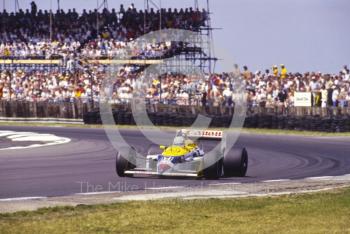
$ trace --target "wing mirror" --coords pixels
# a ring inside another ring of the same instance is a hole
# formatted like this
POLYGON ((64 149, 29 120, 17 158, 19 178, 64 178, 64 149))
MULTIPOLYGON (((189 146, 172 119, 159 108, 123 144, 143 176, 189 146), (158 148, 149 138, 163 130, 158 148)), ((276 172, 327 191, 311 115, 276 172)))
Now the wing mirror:
POLYGON ((167 149, 166 148, 166 146, 162 145, 160 145, 159 148, 163 150, 167 149))

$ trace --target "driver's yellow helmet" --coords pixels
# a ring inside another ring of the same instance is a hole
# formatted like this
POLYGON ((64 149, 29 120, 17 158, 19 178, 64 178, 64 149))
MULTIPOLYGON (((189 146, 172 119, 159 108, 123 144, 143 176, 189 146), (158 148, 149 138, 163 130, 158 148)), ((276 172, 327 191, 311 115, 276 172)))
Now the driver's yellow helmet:
POLYGON ((196 147, 196 143, 192 140, 190 139, 186 139, 185 142, 185 146, 191 148, 195 148, 196 147))

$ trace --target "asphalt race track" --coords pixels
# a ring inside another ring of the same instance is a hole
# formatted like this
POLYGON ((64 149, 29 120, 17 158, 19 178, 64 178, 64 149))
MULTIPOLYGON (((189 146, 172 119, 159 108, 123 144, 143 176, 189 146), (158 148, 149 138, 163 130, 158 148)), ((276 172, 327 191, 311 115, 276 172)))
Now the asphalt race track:
MULTIPOLYGON (((57 196, 105 191, 118 191, 125 192, 157 187, 172 186, 187 186, 199 187, 214 183, 232 183, 237 182, 248 183, 268 180, 291 179, 299 179, 308 177, 329 176, 341 175, 350 173, 350 138, 344 137, 313 137, 242 134, 236 144, 238 146, 245 146, 249 154, 249 166, 246 178, 226 178, 218 180, 188 179, 125 178, 119 178, 115 173, 115 158, 116 152, 109 142, 103 129, 97 129, 50 127, 7 127, 0 127, 0 130, 22 131, 54 134, 58 136, 70 138, 70 142, 65 144, 35 148, 8 150, 0 151, 0 198, 28 197, 39 196, 57 196)), ((122 130, 128 141, 141 150, 147 148, 149 144, 141 133, 133 130, 122 130)))

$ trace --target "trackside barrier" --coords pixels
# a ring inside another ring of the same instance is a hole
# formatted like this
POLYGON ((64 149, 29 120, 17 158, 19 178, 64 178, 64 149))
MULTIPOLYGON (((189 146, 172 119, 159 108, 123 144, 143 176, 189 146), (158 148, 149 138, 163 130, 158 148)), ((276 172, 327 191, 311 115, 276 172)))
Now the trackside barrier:
MULTIPOLYGON (((341 108, 301 108, 297 107, 289 108, 274 107, 276 108, 249 108, 243 127, 250 128, 283 129, 294 130, 322 131, 323 132, 350 132, 350 114, 349 109, 341 108)), ((148 114, 150 119, 155 125, 170 126, 190 126, 195 120, 199 113, 212 118, 211 127, 228 127, 232 118, 233 109, 220 107, 207 107, 171 106, 157 105, 148 107, 148 114)), ((130 108, 125 105, 121 106, 114 106, 114 110, 113 114, 116 124, 127 125, 131 125, 135 124, 130 108)), ((84 123, 89 124, 101 124, 101 119, 98 110, 84 114, 84 123)))
MULTIPOLYGON (((297 130, 304 130, 330 132, 350 132, 350 108, 341 108, 333 107, 329 108, 311 107, 291 107, 287 108, 281 107, 266 108, 260 107, 250 107, 247 112, 247 116, 243 127, 252 128, 282 129, 297 130)), ((40 102, 10 101, 0 100, 0 117, 9 118, 50 118, 73 119, 83 119, 85 124, 100 124, 102 123, 98 109, 92 107, 91 103, 78 100, 71 102, 40 102)), ((212 118, 211 126, 216 127, 227 127, 230 123, 235 108, 222 106, 183 106, 179 105, 149 104, 147 107, 149 117, 153 124, 163 126, 187 126, 191 125, 199 113, 212 118)), ((112 107, 114 117, 116 124, 127 125, 131 125, 135 124, 130 105, 126 104, 117 104, 112 107)))
POLYGON ((50 118, 73 119, 82 119, 84 115, 93 109, 90 103, 87 103, 79 101, 69 102, 52 102, 42 101, 38 102, 18 101, 8 101, 0 100, 0 117, 17 118, 50 118))

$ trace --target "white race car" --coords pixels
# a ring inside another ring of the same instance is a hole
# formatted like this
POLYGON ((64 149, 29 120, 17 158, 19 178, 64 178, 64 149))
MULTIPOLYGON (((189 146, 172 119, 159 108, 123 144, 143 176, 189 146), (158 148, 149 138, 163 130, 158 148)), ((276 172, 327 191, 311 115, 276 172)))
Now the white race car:
POLYGON ((234 148, 225 155, 225 150, 220 143, 214 149, 209 152, 205 152, 201 144, 205 143, 205 140, 216 140, 221 141, 223 135, 223 131, 203 130, 178 130, 175 137, 172 145, 168 146, 160 146, 156 148, 152 147, 148 150, 146 157, 137 157, 135 149, 131 148, 127 150, 127 155, 125 156, 120 153, 117 154, 116 163, 116 169, 117 175, 121 177, 128 176, 158 176, 163 177, 167 176, 188 177, 203 177, 207 179, 217 179, 221 177, 234 177, 232 176, 245 177, 248 166, 248 154, 245 148, 240 149, 234 148))

